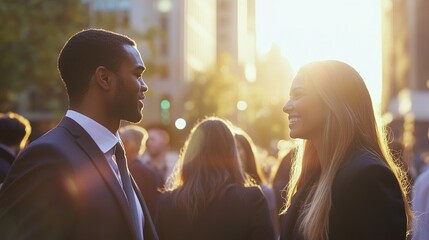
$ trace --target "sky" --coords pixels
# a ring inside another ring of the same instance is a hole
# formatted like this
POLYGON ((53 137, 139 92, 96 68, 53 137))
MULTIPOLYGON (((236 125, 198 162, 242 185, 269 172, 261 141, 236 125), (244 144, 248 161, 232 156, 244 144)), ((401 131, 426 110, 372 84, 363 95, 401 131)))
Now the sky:
POLYGON ((317 60, 334 59, 346 62, 355 68, 363 77, 372 97, 374 105, 378 110, 381 102, 381 86, 382 81, 381 66, 381 2, 377 0, 256 0, 256 19, 257 51, 262 54, 268 52, 273 44, 277 44, 282 49, 282 54, 289 62, 295 72, 305 63, 317 60))

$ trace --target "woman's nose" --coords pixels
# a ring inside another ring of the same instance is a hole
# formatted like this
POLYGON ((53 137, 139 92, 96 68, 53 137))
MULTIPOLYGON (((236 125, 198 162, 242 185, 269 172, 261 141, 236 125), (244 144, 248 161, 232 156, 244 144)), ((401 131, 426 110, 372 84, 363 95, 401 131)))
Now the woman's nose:
POLYGON ((293 104, 291 100, 287 101, 285 105, 283 107, 283 112, 288 113, 290 113, 293 108, 293 104))

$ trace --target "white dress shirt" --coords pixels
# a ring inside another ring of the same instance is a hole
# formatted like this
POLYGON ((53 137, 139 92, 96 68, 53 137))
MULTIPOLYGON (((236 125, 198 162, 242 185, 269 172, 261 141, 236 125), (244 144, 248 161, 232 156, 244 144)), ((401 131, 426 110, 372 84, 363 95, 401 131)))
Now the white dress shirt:
MULTIPOLYGON (((122 183, 121 178, 116 161, 114 154, 114 148, 120 140, 119 134, 116 132, 116 136, 112 133, 105 127, 94 120, 78 112, 72 110, 68 110, 65 116, 70 118, 77 122, 90 136, 94 141, 103 153, 108 163, 122 188, 122 183)), ((140 204, 137 196, 135 192, 134 193, 135 199, 137 207, 139 218, 138 217, 140 229, 138 229, 140 233, 141 239, 143 239, 143 233, 144 217, 142 208, 140 204)), ((123 192, 126 197, 124 190, 123 192)))

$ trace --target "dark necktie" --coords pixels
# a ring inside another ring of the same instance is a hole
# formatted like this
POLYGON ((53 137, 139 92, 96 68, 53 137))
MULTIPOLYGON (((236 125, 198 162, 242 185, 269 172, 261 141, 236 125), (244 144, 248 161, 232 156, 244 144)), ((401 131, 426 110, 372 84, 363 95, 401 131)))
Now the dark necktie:
POLYGON ((133 188, 132 186, 130 177, 128 171, 127 164, 124 152, 120 143, 117 143, 115 149, 115 155, 118 168, 121 178, 124 191, 128 200, 129 205, 130 207, 132 220, 134 227, 136 233, 140 233, 139 228, 138 214, 136 202, 133 188))

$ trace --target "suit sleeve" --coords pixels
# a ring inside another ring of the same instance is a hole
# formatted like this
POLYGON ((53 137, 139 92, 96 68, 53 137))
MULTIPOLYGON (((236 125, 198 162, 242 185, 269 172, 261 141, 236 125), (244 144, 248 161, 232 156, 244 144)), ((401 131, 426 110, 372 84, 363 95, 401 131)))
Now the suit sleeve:
POLYGON ((274 228, 271 218, 270 213, 267 202, 260 189, 252 186, 251 191, 252 196, 249 198, 253 200, 253 206, 250 210, 251 221, 251 240, 266 240, 275 239, 275 235, 274 228))
POLYGON ((73 182, 64 165, 65 161, 60 160, 64 157, 53 148, 48 146, 39 146, 36 148, 30 148, 23 152, 14 163, 9 176, 0 193, 0 235, 2 239, 69 239, 73 238, 72 231, 74 225, 72 216, 74 211, 72 202, 73 196, 73 182))
POLYGON ((377 240, 383 239, 396 240, 402 240, 406 239, 406 218, 404 204, 398 181, 390 169, 382 165, 373 164, 360 169, 356 173, 351 173, 349 179, 344 181, 345 183, 338 194, 338 198, 333 200, 332 212, 331 217, 330 228, 333 234, 332 239, 354 239, 377 240))

